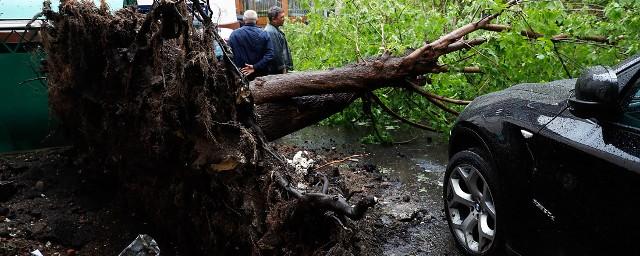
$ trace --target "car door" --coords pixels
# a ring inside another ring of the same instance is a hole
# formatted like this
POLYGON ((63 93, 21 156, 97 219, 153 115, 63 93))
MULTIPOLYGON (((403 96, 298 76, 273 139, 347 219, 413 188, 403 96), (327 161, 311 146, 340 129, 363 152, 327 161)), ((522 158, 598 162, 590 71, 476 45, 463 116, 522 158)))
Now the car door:
MULTIPOLYGON (((624 101, 624 112, 596 117, 586 118, 577 117, 569 108, 556 117, 539 116, 539 122, 549 122, 534 139, 534 155, 536 166, 532 174, 532 203, 540 216, 549 224, 541 232, 549 235, 551 243, 564 254, 593 255, 615 251, 639 252, 638 246, 630 246, 639 239, 640 221, 636 221, 636 210, 640 200, 640 122, 640 94, 634 93, 624 101)), ((638 83, 635 82, 633 92, 637 91, 638 83)))

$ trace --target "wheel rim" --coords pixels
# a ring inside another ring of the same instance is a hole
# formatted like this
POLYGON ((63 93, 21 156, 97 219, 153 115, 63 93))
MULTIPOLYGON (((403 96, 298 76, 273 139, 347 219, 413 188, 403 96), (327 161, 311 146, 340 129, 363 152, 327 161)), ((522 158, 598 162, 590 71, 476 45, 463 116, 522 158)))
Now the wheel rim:
POLYGON ((496 215, 494 201, 488 184, 483 176, 478 169, 471 165, 464 164, 455 167, 449 177, 446 196, 450 222, 455 238, 468 250, 477 253, 483 253, 490 249, 495 239, 496 228, 496 215))

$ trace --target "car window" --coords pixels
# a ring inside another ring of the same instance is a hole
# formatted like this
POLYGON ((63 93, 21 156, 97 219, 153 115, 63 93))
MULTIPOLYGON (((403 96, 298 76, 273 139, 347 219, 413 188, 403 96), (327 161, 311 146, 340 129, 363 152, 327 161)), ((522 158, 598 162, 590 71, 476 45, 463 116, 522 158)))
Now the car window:
POLYGON ((628 102, 629 102, 624 113, 623 122, 628 125, 638 128, 640 128, 640 79, 637 79, 631 90, 632 93, 628 102))

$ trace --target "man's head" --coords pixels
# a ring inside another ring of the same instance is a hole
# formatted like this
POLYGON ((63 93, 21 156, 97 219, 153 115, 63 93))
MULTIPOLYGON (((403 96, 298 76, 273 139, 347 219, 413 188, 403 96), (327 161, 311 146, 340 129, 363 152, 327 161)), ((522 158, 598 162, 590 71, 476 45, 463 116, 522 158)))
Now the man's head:
POLYGON ((267 14, 270 24, 276 27, 282 26, 284 24, 285 18, 284 10, 281 8, 276 6, 272 6, 269 10, 267 14))
POLYGON ((248 10, 244 12, 243 16, 243 20, 246 24, 247 23, 255 24, 258 18, 257 13, 253 10, 248 10))

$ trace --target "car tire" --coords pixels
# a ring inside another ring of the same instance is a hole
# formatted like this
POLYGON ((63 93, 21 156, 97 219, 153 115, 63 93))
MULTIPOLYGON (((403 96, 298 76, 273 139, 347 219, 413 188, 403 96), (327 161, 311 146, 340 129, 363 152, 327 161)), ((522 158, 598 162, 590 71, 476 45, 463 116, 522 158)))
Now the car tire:
POLYGON ((450 231, 458 247, 468 255, 494 255, 504 251, 503 234, 500 221, 497 217, 504 213, 498 211, 500 204, 499 198, 500 194, 497 173, 490 162, 486 160, 484 152, 476 148, 457 152, 450 160, 444 177, 443 194, 445 213, 450 231))

